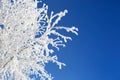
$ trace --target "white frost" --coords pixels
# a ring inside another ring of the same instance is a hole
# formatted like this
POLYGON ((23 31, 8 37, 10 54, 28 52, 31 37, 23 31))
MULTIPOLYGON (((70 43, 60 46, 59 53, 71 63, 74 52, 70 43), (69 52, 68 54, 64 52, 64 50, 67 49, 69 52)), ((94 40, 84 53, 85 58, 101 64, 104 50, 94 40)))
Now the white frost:
POLYGON ((60 30, 66 30, 66 32, 71 32, 77 35, 78 35, 77 31, 79 30, 75 27, 68 28, 70 27, 56 26, 56 25, 67 12, 67 10, 64 11, 56 14, 55 15, 53 11, 49 17, 48 15, 48 6, 45 4, 40 3, 43 5, 41 8, 37 8, 37 5, 38 1, 36 0, 0 0, 0 25, 2 25, 2 27, 0 27, 0 80, 35 80, 35 78, 30 78, 30 75, 35 75, 39 76, 41 80, 52 80, 53 78, 50 73, 48 73, 45 69, 46 64, 50 62, 56 63, 59 67, 60 70, 65 64, 58 61, 58 60, 57 56, 52 53, 54 53, 54 49, 52 48, 57 48, 59 51, 59 46, 63 46, 64 47, 67 40, 71 40, 71 37, 65 36, 57 31, 60 30), (48 47, 51 45, 53 47, 48 47), (39 35, 39 36, 36 35, 40 34, 39 35), (53 36, 55 37, 50 37, 53 36))

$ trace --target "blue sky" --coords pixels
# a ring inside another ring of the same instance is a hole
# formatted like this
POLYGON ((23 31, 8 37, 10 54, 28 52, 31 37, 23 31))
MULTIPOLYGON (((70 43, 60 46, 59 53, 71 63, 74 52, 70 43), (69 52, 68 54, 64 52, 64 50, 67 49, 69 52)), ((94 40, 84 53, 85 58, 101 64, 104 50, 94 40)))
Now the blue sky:
POLYGON ((57 69, 59 68, 54 64, 48 64, 47 70, 55 77, 54 80, 120 80, 120 0, 45 0, 45 3, 49 5, 49 11, 54 10, 52 11, 58 12, 65 9, 68 9, 69 13, 64 17, 63 16, 62 21, 60 21, 59 25, 70 26, 75 26, 79 28, 79 36, 71 35, 73 39, 73 41, 69 41, 66 48, 61 48, 60 51, 56 52, 59 56, 59 60, 66 63, 68 65, 61 70, 57 69))

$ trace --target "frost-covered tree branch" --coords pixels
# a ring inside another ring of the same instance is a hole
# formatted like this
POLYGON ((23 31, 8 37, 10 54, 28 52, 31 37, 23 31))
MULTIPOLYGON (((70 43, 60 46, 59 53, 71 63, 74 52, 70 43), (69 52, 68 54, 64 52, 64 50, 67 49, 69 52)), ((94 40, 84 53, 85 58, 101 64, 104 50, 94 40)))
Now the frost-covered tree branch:
POLYGON ((58 59, 57 55, 54 54, 54 48, 59 49, 60 46, 64 47, 66 42, 69 40, 72 40, 71 37, 64 35, 57 31, 59 30, 64 30, 67 32, 71 32, 77 35, 78 35, 77 31, 79 30, 75 27, 70 27, 72 28, 61 26, 57 26, 58 22, 60 21, 62 17, 66 15, 67 11, 67 10, 62 11, 64 12, 57 13, 51 12, 51 14, 52 15, 48 16, 48 7, 46 4, 42 3, 40 4, 43 5, 41 8, 37 8, 38 2, 38 0, 0 0, 0 80, 35 80, 35 78, 31 78, 30 76, 32 75, 36 75, 40 77, 41 80, 52 80, 53 78, 50 73, 48 73, 45 69, 47 63, 51 62, 56 63, 59 67, 60 70, 65 64, 61 62, 58 61, 58 59), (48 46, 52 46, 51 48, 48 46), (52 54, 54 55, 49 55, 52 54))

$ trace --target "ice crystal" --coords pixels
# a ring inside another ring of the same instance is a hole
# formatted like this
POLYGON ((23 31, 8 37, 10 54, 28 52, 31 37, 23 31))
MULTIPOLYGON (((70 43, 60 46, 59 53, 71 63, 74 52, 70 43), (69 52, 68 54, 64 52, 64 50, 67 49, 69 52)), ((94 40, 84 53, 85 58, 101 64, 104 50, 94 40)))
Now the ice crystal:
POLYGON ((0 0, 0 80, 35 80, 35 78, 32 78, 29 76, 34 75, 39 76, 40 78, 40 80, 52 80, 53 78, 50 73, 48 73, 45 69, 46 64, 50 62, 56 63, 59 67, 60 70, 65 64, 61 62, 59 62, 57 57, 54 53, 54 48, 58 49, 59 51, 59 46, 63 46, 64 47, 67 40, 71 40, 71 37, 65 36, 59 32, 57 31, 60 30, 66 30, 67 32, 71 32, 77 35, 78 28, 74 27, 68 28, 70 27, 56 26, 56 25, 67 12, 67 10, 65 10, 62 12, 54 14, 52 11, 50 16, 48 16, 48 7, 45 3, 41 4, 43 6, 39 8, 37 6, 39 1, 37 0, 0 0), (51 45, 53 47, 48 47, 51 45))

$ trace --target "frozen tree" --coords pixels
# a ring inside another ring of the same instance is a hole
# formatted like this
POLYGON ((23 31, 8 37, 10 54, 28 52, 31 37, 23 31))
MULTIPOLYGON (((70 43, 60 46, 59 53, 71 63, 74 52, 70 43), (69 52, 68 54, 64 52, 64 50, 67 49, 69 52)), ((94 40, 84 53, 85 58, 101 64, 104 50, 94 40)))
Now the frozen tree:
POLYGON ((61 34, 59 30, 64 30, 67 32, 71 32, 77 35, 79 35, 77 33, 78 29, 75 27, 70 27, 72 28, 62 26, 58 26, 56 25, 67 12, 67 10, 65 10, 62 12, 54 14, 54 12, 50 12, 52 13, 48 16, 48 6, 45 4, 41 2, 37 0, 0 0, 0 80, 35 80, 35 78, 33 76, 32 78, 29 76, 34 75, 41 77, 40 78, 40 80, 52 80, 53 78, 50 73, 49 73, 45 70, 46 64, 50 62, 55 63, 59 66, 59 69, 66 65, 65 64, 61 62, 59 62, 57 57, 54 52, 55 47, 58 51, 60 46, 65 47, 65 43, 69 40, 71 40, 71 37, 66 36, 62 34, 61 34), (37 8, 38 2, 42 3, 42 7, 38 8, 38 6, 37 8))

